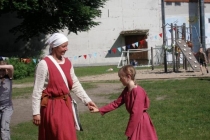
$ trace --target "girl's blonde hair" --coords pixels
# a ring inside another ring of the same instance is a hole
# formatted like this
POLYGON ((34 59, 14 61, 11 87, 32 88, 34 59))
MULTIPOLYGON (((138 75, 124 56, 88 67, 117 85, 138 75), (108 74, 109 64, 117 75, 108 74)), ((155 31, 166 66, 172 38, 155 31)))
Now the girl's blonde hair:
POLYGON ((123 66, 123 67, 119 69, 118 74, 118 76, 120 72, 122 72, 126 75, 130 75, 132 80, 135 81, 136 70, 135 69, 132 65, 127 65, 123 66))

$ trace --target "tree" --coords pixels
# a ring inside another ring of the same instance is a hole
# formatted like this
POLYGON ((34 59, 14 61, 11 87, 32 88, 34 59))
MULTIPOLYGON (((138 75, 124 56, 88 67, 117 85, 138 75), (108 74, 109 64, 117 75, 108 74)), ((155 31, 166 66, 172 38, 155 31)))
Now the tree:
POLYGON ((34 37, 38 36, 41 34, 50 34, 64 29, 68 29, 70 34, 70 32, 76 33, 82 31, 86 31, 95 26, 99 24, 99 22, 94 21, 95 18, 100 16, 101 12, 100 8, 104 5, 107 0, 0 0, 0 14, 11 13, 15 13, 13 14, 23 21, 20 24, 10 30, 14 34, 18 34, 17 40, 22 40, 27 41, 34 37))

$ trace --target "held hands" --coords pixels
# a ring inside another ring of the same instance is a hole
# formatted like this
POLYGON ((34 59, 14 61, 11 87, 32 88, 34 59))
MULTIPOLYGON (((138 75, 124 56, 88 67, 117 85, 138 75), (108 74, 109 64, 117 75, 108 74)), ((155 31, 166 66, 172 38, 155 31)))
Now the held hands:
POLYGON ((92 113, 96 113, 100 111, 99 110, 98 107, 91 106, 90 109, 91 114, 92 113))
POLYGON ((91 113, 99 112, 99 110, 97 106, 96 106, 94 102, 90 101, 92 102, 88 102, 88 104, 87 104, 89 109, 91 113))

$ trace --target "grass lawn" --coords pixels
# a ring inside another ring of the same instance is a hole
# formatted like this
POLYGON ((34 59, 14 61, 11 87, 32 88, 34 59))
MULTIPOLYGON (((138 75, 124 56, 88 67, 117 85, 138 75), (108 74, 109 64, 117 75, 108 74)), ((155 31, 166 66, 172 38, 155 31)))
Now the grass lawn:
MULTIPOLYGON (((149 81, 151 80, 138 81, 136 82, 140 85, 146 90, 148 95, 150 99, 150 107, 148 111, 156 129, 158 136, 159 140, 210 140, 210 134, 209 132, 210 128, 210 105, 209 101, 210 97, 209 87, 210 83, 210 78, 187 78, 189 79, 175 80, 161 80, 149 81)), ((101 116, 98 114, 92 114, 88 112, 80 114, 81 119, 84 130, 83 132, 77 132, 78 140, 126 140, 124 133, 129 117, 127 112, 123 106, 118 109, 103 116, 101 116)), ((12 140, 37 140, 37 127, 30 122, 25 122, 27 123, 20 124, 11 128, 12 132, 12 140)), ((117 98, 120 93, 112 93, 109 98, 113 99, 117 98)), ((106 97, 102 95, 101 98, 105 98, 106 97)), ((86 86, 90 88, 92 86, 86 86)), ((101 104, 97 105, 101 107, 101 104)))

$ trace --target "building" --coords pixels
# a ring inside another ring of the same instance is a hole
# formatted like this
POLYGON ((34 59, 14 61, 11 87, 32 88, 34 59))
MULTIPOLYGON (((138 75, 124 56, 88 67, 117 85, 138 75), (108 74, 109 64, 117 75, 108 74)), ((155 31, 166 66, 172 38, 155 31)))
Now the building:
MULTIPOLYGON (((108 0, 102 10, 102 16, 95 20, 101 22, 101 24, 93 28, 87 32, 79 32, 78 34, 70 33, 69 36, 67 30, 62 33, 68 35, 69 41, 69 49, 66 54, 66 55, 72 62, 76 66, 110 65, 118 65, 122 52, 128 49, 137 49, 144 48, 150 50, 152 46, 154 48, 162 47, 163 42, 162 23, 161 0, 145 0, 147 1, 139 0, 108 0)), ((178 26, 182 26, 184 22, 188 28, 192 26, 192 39, 194 46, 194 51, 197 51, 199 46, 200 28, 198 4, 197 0, 165 0, 165 22, 167 41, 167 46, 171 47, 171 35, 170 24, 175 24, 178 26)), ((210 7, 210 0, 205 0, 205 15, 206 47, 210 49, 210 7)), ((145 64, 149 63, 151 55, 150 51, 145 51, 144 53, 131 55, 131 59, 138 59, 139 63, 145 64)), ((0 40, 9 47, 14 47, 14 43, 10 42, 15 38, 10 39, 3 37, 0 40)), ((40 45, 44 46, 44 43, 38 43, 36 39, 33 43, 36 46, 40 45)), ((43 50, 44 54, 48 54, 48 46, 45 46, 43 50)), ((0 30, 6 29, 3 27, 9 25, 5 24, 2 24, 0 30)), ((189 33, 186 30, 186 40, 190 37, 189 33)), ((3 34, 9 34, 4 30, 3 34)), ((22 45, 21 43, 16 45, 22 45)))

